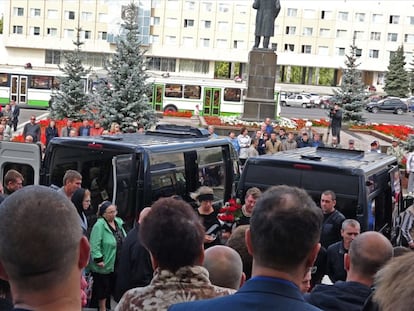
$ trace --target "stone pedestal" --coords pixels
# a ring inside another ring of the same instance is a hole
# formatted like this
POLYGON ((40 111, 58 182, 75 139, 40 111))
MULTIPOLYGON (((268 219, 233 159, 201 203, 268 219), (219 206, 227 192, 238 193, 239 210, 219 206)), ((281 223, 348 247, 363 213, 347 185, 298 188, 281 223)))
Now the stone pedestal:
POLYGON ((273 50, 267 49, 255 49, 249 52, 249 65, 247 85, 247 94, 244 103, 243 119, 250 120, 262 120, 268 117, 274 119, 276 115, 276 103, 274 97, 274 90, 276 73, 277 59, 277 55, 273 50))

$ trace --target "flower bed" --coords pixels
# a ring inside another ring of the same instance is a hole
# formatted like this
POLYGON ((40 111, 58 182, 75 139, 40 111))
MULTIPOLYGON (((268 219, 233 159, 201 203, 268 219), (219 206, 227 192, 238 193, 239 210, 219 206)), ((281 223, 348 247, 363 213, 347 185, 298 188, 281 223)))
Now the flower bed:
POLYGON ((414 134, 414 128, 410 126, 402 125, 380 124, 369 124, 365 125, 355 125, 351 127, 350 128, 350 129, 355 130, 369 130, 376 131, 383 134, 391 137, 395 137, 403 141, 407 141, 409 135, 410 135, 414 134))
POLYGON ((192 111, 176 111, 178 112, 170 111, 164 111, 163 114, 163 116, 174 117, 178 117, 191 118, 193 115, 192 111))

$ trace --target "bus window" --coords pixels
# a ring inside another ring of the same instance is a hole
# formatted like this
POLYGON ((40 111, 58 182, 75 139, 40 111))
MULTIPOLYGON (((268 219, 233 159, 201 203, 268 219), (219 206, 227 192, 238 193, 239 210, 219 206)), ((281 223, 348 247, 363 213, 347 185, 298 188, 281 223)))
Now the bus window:
POLYGON ((8 78, 8 74, 6 73, 0 73, 0 86, 7 86, 9 85, 8 78))
POLYGON ((239 102, 240 102, 241 98, 241 89, 237 88, 224 88, 224 101, 239 102))
POLYGON ((201 87, 197 85, 185 85, 184 88, 184 98, 193 99, 200 99, 201 97, 201 87))
POLYGON ((50 89, 50 88, 52 84, 52 77, 50 76, 31 76, 30 84, 30 88, 41 89, 50 89))
POLYGON ((182 96, 183 86, 180 84, 166 84, 165 89, 165 97, 181 98, 182 96))
POLYGON ((55 89, 59 89, 60 87, 61 82, 59 78, 60 77, 53 77, 52 84, 52 88, 55 89))

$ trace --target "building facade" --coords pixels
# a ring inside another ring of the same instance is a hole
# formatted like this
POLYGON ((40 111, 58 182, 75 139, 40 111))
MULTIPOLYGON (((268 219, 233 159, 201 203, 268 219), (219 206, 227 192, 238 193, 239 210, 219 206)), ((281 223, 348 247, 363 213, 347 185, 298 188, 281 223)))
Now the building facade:
MULTIPOLYGON (((371 1, 357 0, 301 1, 281 0, 282 9, 275 23, 275 36, 271 38, 271 46, 278 55, 278 67, 277 82, 291 82, 314 85, 335 85, 339 83, 345 57, 353 42, 358 47, 359 67, 363 72, 365 83, 381 88, 391 54, 402 44, 406 54, 407 70, 413 61, 414 39, 414 9, 412 1, 371 1)), ((253 48, 256 11, 252 7, 252 0, 141 0, 139 4, 142 41, 148 58, 148 69, 158 74, 167 73, 180 76, 215 77, 219 65, 228 64, 228 79, 238 75, 245 76, 249 51, 253 48)), ((36 67, 56 67, 62 60, 62 51, 74 49, 73 42, 77 28, 82 28, 81 40, 85 42, 81 49, 85 52, 85 62, 97 69, 101 68, 105 58, 115 51, 117 38, 120 34, 122 8, 130 1, 101 0, 9 0, 5 8, 3 38, 6 56, 2 61, 3 65, 18 66, 29 62, 36 67)))

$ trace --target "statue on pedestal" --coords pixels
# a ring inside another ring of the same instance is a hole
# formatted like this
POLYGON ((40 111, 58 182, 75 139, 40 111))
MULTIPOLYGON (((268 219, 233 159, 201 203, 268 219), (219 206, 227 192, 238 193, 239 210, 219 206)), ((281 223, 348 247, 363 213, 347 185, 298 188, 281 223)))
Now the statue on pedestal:
POLYGON ((270 39, 274 34, 274 24, 275 20, 279 13, 281 9, 280 0, 255 0, 253 4, 253 8, 257 10, 255 30, 255 40, 254 49, 259 47, 261 37, 263 37, 263 48, 268 49, 270 39))

